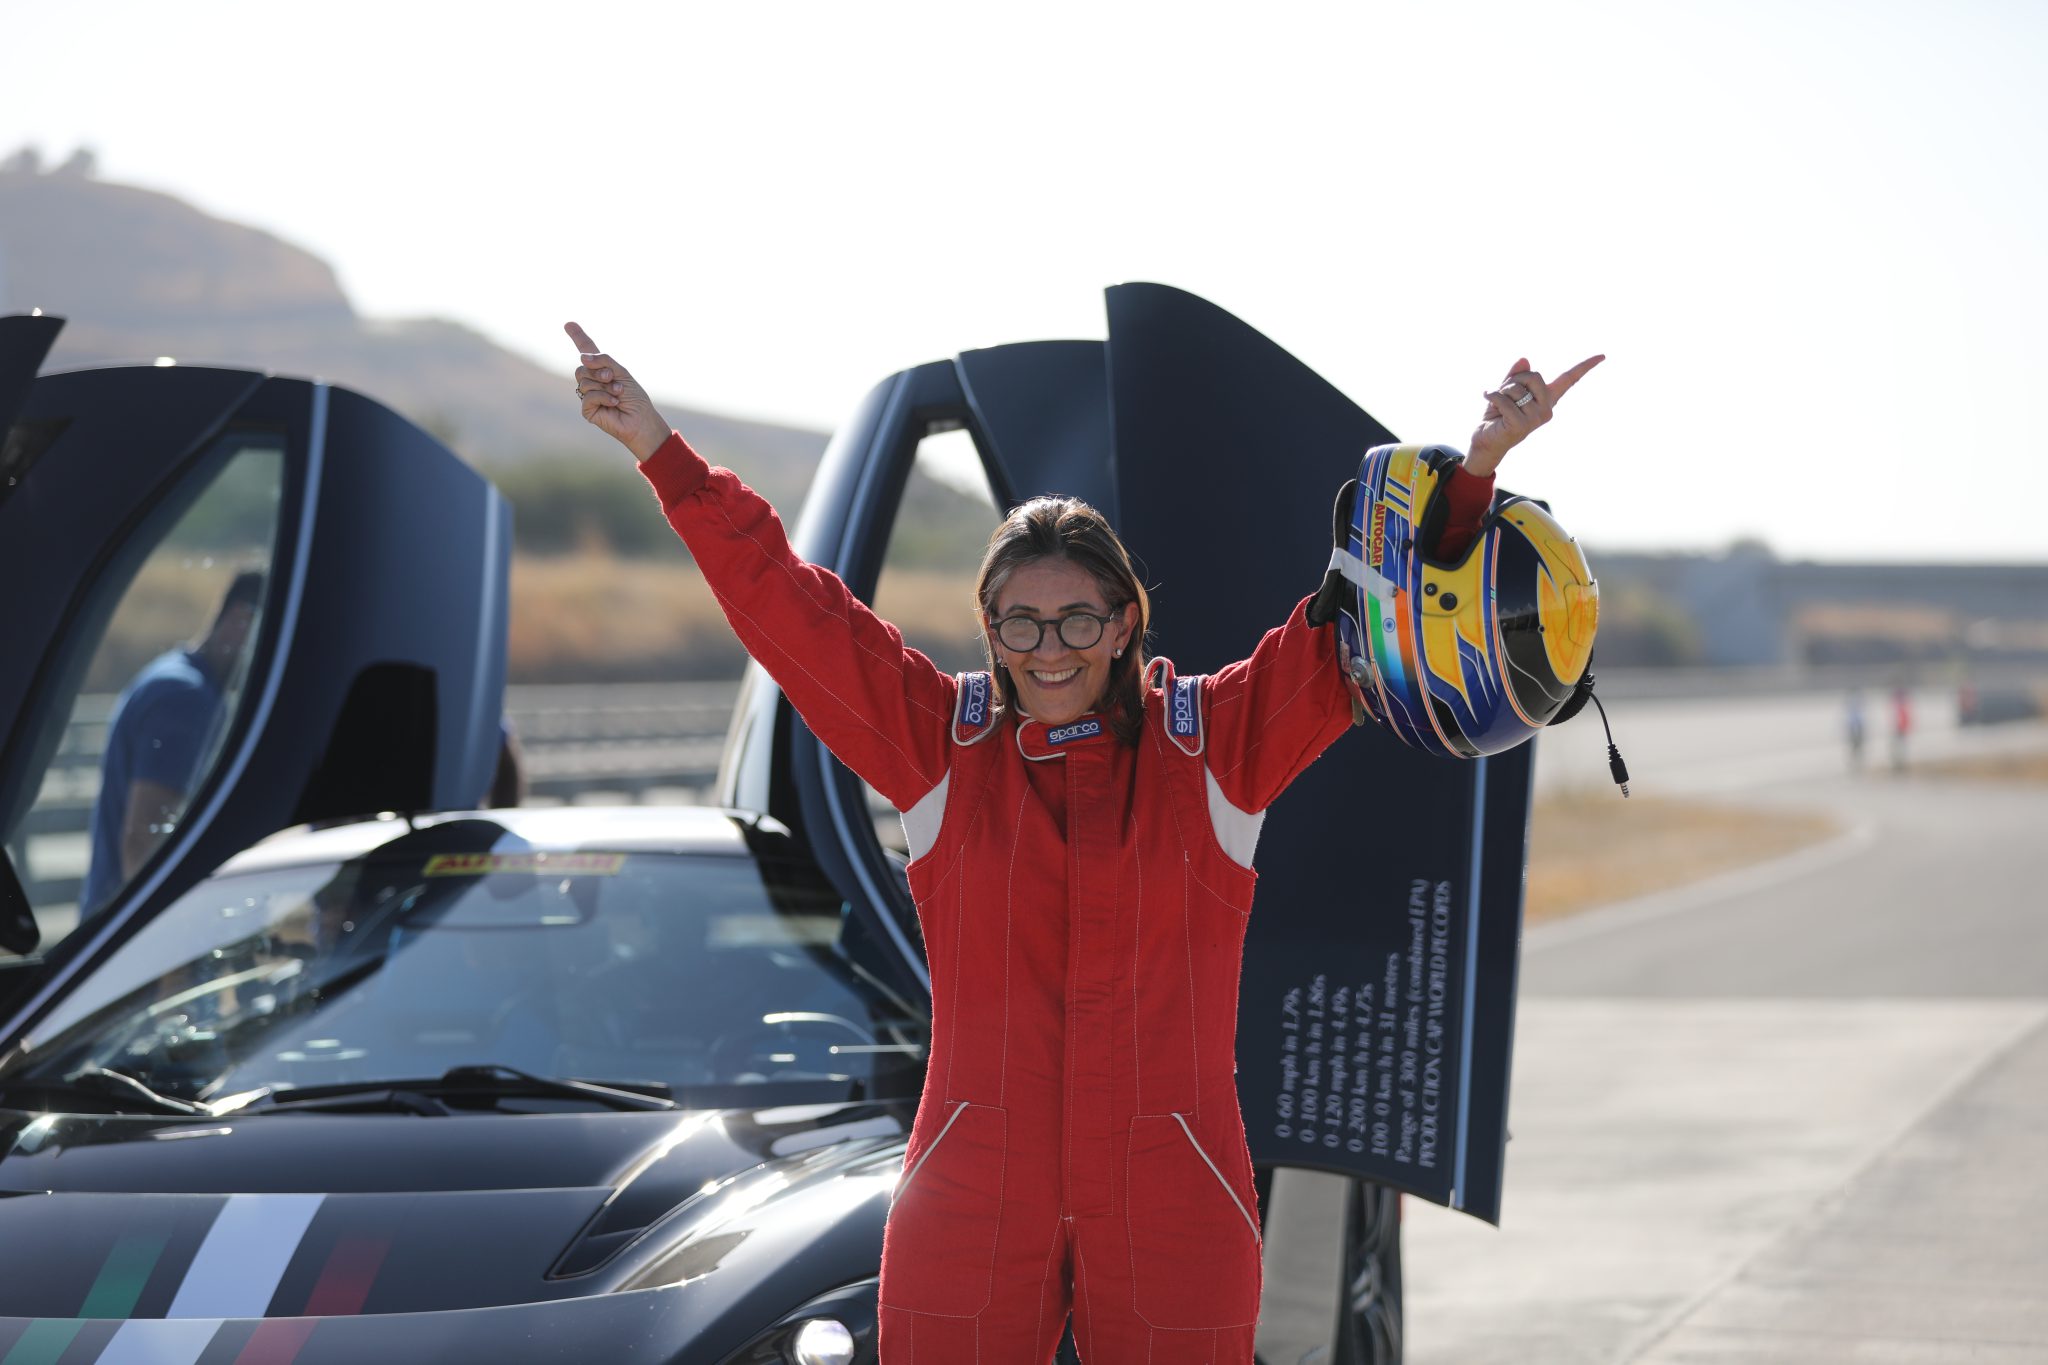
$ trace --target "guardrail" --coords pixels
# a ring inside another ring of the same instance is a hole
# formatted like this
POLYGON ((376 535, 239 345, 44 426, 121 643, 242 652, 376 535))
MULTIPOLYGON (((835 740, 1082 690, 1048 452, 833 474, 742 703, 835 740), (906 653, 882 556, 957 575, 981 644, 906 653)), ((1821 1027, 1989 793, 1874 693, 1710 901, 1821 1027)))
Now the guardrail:
MULTIPOLYGON (((522 747, 531 804, 604 802, 693 804, 706 800, 717 773, 738 681, 516 686, 506 689, 505 710, 522 747)), ((75 904, 89 857, 91 817, 113 695, 90 695, 80 698, 35 806, 12 837, 10 848, 35 905, 75 904)), ((1617 670, 1600 674, 1605 698, 1675 699, 1876 689, 1887 684, 1881 669, 1752 669, 1748 670, 1617 670)), ((1995 670, 1975 677, 1987 693, 2041 680, 2041 670, 1995 670)))
POLYGON ((638 803, 650 801, 694 803, 705 799, 716 775, 739 682, 523 686, 507 688, 505 710, 524 754, 529 800, 574 802, 610 795, 638 803))

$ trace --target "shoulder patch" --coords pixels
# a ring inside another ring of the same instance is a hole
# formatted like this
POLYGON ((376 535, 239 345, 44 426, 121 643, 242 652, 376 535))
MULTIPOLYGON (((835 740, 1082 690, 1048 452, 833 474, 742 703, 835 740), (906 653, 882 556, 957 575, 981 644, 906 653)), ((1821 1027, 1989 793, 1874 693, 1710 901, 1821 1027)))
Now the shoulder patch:
POLYGON ((1159 686, 1164 693, 1163 721, 1168 739, 1190 756, 1200 756, 1204 749, 1204 735, 1202 713, 1202 692, 1203 674, 1176 678, 1170 661, 1156 657, 1149 663, 1147 683, 1159 686))
POLYGON ((957 674, 958 688, 953 728, 953 742, 962 746, 974 744, 987 737, 996 726, 995 693, 993 678, 989 673, 978 671, 957 674))

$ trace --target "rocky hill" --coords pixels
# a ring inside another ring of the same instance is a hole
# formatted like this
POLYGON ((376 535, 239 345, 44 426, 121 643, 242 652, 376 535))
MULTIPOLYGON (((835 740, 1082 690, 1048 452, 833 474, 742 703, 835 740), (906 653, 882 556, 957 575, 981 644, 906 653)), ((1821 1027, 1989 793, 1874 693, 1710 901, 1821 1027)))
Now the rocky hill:
MULTIPOLYGON (((284 374, 314 375, 373 395, 439 435, 471 462, 490 468, 546 455, 592 451, 587 432, 565 395, 565 379, 458 324, 440 319, 370 320, 356 313, 327 262, 266 232, 214 218, 170 195, 98 180, 87 153, 46 171, 29 151, 0 161, 0 313, 40 309, 69 320, 49 363, 52 368, 143 361, 170 354, 184 362, 244 366, 284 374)), ((702 413, 664 402, 662 406, 710 458, 742 468, 772 496, 793 506, 825 444, 824 433, 702 413)))

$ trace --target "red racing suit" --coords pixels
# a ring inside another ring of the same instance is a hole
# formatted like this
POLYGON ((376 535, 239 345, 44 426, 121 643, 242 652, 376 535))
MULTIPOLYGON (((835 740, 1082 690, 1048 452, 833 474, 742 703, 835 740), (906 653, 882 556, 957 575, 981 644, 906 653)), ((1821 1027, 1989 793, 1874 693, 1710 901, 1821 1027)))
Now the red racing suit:
MULTIPOLYGON (((934 999, 926 1081, 885 1238, 880 1292, 883 1365, 1045 1365, 1070 1312, 1088 1365, 1250 1365, 1260 1298, 1260 1239, 1250 1163, 1234 1080, 1239 965, 1255 879, 1251 860, 1264 809, 1353 719, 1328 628, 1308 627, 1301 605, 1244 660, 1206 678, 1176 678, 1165 660, 1153 661, 1139 742, 1120 743, 1096 716, 1056 728, 997 710, 987 674, 946 675, 852 595, 836 576, 795 556, 771 507, 726 470, 710 468, 675 435, 642 468, 742 641, 834 754, 902 811, 934 999)), ((1492 480, 1454 479, 1453 522, 1461 533, 1487 505, 1492 480)))

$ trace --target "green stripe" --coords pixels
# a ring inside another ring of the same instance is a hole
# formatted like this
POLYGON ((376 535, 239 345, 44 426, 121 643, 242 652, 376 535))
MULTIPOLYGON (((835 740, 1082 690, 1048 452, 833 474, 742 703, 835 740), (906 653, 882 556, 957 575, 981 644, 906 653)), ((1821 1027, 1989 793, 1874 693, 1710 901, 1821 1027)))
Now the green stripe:
POLYGON ((1387 661, 1387 653, 1390 648, 1384 628, 1380 600, 1369 593, 1365 596, 1369 618, 1366 630, 1366 646, 1373 659, 1383 673, 1396 671, 1387 661))
POLYGON ((168 1240, 167 1234, 128 1234, 119 1239, 111 1250, 78 1315, 82 1318, 122 1319, 130 1316, 168 1240))
POLYGON ((80 1320, 47 1319, 34 1321, 22 1336, 0 1361, 0 1365, 54 1365, 84 1325, 80 1320))

